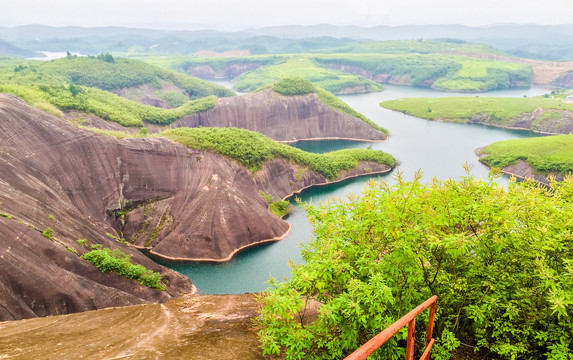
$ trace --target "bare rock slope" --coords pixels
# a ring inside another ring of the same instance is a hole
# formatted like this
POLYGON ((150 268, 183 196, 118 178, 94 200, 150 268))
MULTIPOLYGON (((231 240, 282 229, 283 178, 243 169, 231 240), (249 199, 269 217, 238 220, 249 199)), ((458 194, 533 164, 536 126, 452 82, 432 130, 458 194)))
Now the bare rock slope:
POLYGON ((237 127, 259 132, 276 141, 293 141, 309 139, 326 139, 331 138, 370 141, 379 141, 384 140, 388 137, 383 133, 374 129, 366 123, 359 119, 342 112, 334 111, 326 104, 320 101, 316 94, 293 96, 285 96, 269 89, 236 97, 220 98, 217 106, 211 110, 187 116, 172 125, 176 127, 237 127))

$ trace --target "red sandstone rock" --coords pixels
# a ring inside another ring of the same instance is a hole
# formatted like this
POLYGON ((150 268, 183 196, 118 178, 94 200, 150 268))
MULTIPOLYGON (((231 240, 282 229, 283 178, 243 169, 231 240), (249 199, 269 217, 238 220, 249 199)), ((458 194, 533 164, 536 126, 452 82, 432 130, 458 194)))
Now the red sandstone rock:
POLYGON ((319 100, 316 94, 293 96, 283 96, 269 89, 263 91, 235 97, 220 98, 217 106, 211 110, 187 116, 183 119, 174 123, 173 127, 237 127, 259 132, 276 141, 294 141, 308 139, 323 139, 334 138, 373 141, 380 141, 388 138, 385 134, 374 129, 363 121, 341 112, 335 112, 330 107, 319 100))

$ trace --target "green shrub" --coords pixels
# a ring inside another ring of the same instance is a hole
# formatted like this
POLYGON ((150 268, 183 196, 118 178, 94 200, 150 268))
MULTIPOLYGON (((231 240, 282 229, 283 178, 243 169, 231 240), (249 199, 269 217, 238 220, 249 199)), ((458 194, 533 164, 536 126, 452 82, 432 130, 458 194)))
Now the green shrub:
POLYGON ((272 195, 264 193, 263 191, 258 191, 261 195, 269 205, 269 208, 270 212, 279 217, 283 217, 289 213, 289 209, 290 203, 289 201, 283 200, 274 201, 274 197, 272 195))
POLYGON ((290 96, 295 95, 303 95, 315 92, 315 88, 313 84, 309 81, 301 78, 285 78, 275 83, 272 88, 274 91, 284 95, 290 96))
POLYGON ((0 213, 0 216, 8 219, 12 219, 12 216, 8 214, 4 213, 0 213))
MULTIPOLYGON (((341 359, 431 296, 439 295, 434 332, 439 351, 431 354, 439 359, 449 359, 449 353, 460 341, 492 354, 487 358, 526 359, 569 359, 573 349, 573 221, 573 178, 567 178, 563 183, 544 188, 533 182, 511 183, 506 187, 499 186, 493 179, 481 180, 468 175, 457 180, 435 180, 426 184, 420 183, 421 173, 412 181, 405 181, 397 174, 396 185, 371 182, 361 196, 346 201, 334 200, 326 204, 305 206, 316 237, 302 251, 304 263, 293 267, 291 279, 281 283, 271 280, 271 288, 260 299, 263 304, 258 320, 263 353, 279 353, 287 359, 341 359), (321 304, 316 318, 307 319, 305 311, 312 299, 321 304)), ((370 357, 374 359, 402 359, 405 343, 405 329, 370 357)), ((416 331, 416 348, 423 349, 425 340, 424 331, 416 331)), ((417 328, 425 328, 426 312, 417 319, 417 328)))
POLYGON ((91 263, 103 272, 115 272, 124 277, 129 279, 133 279, 148 287, 158 289, 164 291, 165 289, 161 284, 161 274, 147 269, 144 266, 132 264, 130 255, 124 253, 118 249, 112 251, 108 248, 102 248, 100 246, 95 248, 91 251, 81 256, 85 260, 91 263))
POLYGON ((169 107, 174 108, 181 106, 186 103, 189 99, 187 96, 181 93, 174 91, 169 91, 162 94, 161 97, 169 106, 169 107))
POLYGON ((42 232, 42 235, 50 240, 52 240, 54 239, 52 233, 52 229, 49 227, 42 232))

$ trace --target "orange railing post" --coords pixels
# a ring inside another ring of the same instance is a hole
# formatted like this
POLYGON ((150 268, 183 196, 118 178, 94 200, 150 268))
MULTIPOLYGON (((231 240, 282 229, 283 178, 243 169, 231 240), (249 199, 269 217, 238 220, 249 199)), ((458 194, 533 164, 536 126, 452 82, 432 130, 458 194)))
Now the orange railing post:
POLYGON ((415 320, 418 315, 427 308, 430 307, 429 319, 428 323, 425 350, 420 360, 424 360, 429 359, 431 349, 435 341, 432 337, 435 313, 436 308, 437 296, 434 295, 423 303, 391 325, 344 359, 347 360, 365 360, 380 347, 397 333, 401 329, 408 324, 408 335, 406 353, 406 360, 413 360, 414 350, 414 342, 415 320))

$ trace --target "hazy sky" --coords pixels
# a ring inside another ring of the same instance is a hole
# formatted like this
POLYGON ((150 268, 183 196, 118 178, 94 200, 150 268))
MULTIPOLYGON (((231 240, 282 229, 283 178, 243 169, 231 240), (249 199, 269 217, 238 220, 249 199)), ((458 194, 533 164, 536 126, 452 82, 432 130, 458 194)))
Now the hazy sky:
POLYGON ((33 23, 60 26, 68 25, 95 26, 106 26, 110 25, 187 29, 205 28, 211 25, 222 25, 228 28, 242 28, 292 24, 307 25, 323 23, 366 26, 420 24, 450 24, 483 25, 499 23, 524 23, 557 24, 573 23, 573 0, 382 0, 187 0, 0 0, 2 4, 0 14, 0 26, 13 26, 33 23))

